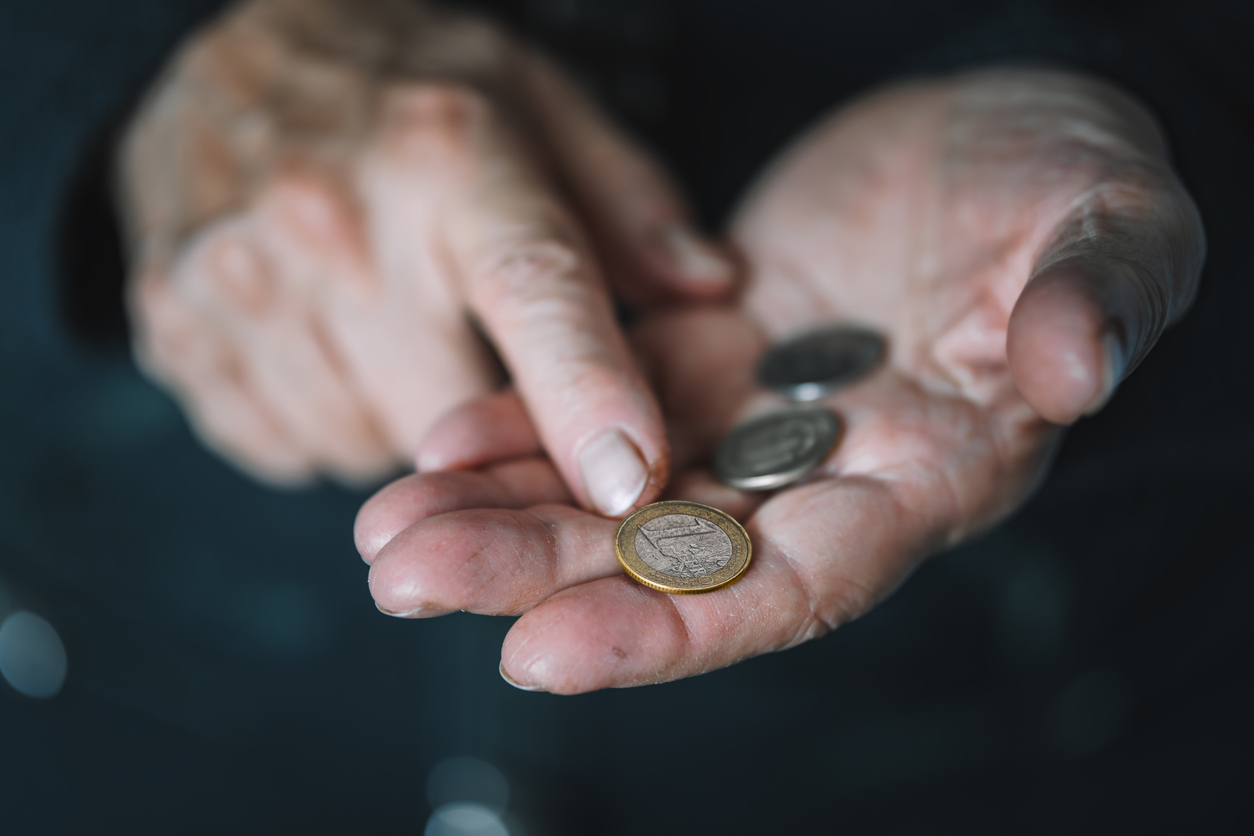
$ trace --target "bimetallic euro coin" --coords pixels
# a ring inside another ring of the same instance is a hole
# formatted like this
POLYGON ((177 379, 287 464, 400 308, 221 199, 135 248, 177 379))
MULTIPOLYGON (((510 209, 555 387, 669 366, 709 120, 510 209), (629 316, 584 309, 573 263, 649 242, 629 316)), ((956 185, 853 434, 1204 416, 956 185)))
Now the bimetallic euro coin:
POLYGON ((805 333, 774 345, 763 354, 757 369, 759 383, 793 402, 815 400, 857 381, 878 366, 886 354, 886 343, 882 336, 868 329, 850 326, 834 326, 805 333))
POLYGON ((826 460, 838 441, 842 431, 842 422, 836 414, 824 406, 792 408, 770 413, 748 420, 735 428, 720 442, 714 457, 714 473, 720 481, 731 487, 747 491, 771 490, 797 481, 826 460))
POLYGON ((748 567, 753 550, 745 529, 730 516, 712 507, 689 501, 663 501, 643 507, 624 519, 616 532, 615 549, 618 560, 628 575, 642 584, 669 594, 683 594, 709 592, 731 584, 740 578, 748 567))

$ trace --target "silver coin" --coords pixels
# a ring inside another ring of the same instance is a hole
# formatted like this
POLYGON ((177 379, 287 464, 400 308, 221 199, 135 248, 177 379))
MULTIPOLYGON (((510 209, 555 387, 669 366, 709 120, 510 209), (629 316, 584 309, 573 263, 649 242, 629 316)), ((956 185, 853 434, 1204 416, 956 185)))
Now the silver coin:
POLYGON ((730 487, 748 491, 772 490, 797 481, 823 462, 835 446, 842 432, 842 423, 839 417, 829 409, 819 406, 795 408, 766 414, 750 420, 734 428, 721 442, 714 456, 714 473, 719 480, 730 487))
POLYGON ((886 343, 881 335, 871 330, 850 326, 833 326, 802 334, 772 346, 761 358, 757 370, 759 382, 787 399, 798 401, 815 400, 860 379, 879 365, 886 353, 886 343))

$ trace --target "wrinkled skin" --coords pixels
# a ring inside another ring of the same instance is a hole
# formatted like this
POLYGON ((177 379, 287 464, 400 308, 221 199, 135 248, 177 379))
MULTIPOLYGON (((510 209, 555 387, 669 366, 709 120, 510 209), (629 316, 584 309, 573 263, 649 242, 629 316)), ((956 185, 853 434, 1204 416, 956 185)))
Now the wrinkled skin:
MULTIPOLYGON (((612 129, 564 79, 540 57, 485 23, 406 0, 248 0, 196 35, 181 49, 142 105, 123 145, 118 185, 135 265, 128 293, 140 365, 175 392, 204 440, 254 475, 276 483, 302 482, 322 473, 350 481, 372 480, 412 462, 435 418, 499 387, 503 372, 481 332, 499 353, 529 408, 549 455, 584 506, 619 515, 655 497, 668 477, 668 453, 661 415, 615 321, 608 287, 640 304, 675 298, 712 299, 732 289, 732 262, 690 229, 682 202, 656 166, 612 129)), ((431 450, 423 466, 449 465, 431 450)))
POLYGON ((1194 296, 1205 247, 1198 212, 1168 167, 1162 140, 1151 119, 1123 94, 1091 79, 1052 72, 1000 70, 902 86, 868 97, 816 127, 767 172, 734 221, 734 238, 749 266, 748 290, 736 306, 678 309, 648 318, 633 336, 666 413, 677 474, 668 493, 721 507, 743 519, 755 545, 753 564, 737 585, 706 595, 667 596, 625 578, 613 557, 615 522, 574 508, 560 478, 527 435, 527 415, 508 392, 461 409, 437 424, 423 446, 480 468, 412 476, 386 488, 360 511, 356 531, 377 605, 393 614, 418 617, 458 610, 520 616, 503 644, 501 672, 517 686, 566 694, 675 680, 797 645, 860 615, 891 592, 924 558, 1000 521, 1023 502, 1043 476, 1065 425, 1098 408, 1194 296), (807 481, 764 498, 717 485, 704 469, 716 440, 739 420, 779 403, 754 385, 753 367, 762 349, 777 337, 830 320, 854 320, 883 330, 891 344, 889 363, 878 374, 825 400, 847 420, 846 434, 832 457, 807 481), (509 427, 510 445, 495 444, 491 427, 509 427))

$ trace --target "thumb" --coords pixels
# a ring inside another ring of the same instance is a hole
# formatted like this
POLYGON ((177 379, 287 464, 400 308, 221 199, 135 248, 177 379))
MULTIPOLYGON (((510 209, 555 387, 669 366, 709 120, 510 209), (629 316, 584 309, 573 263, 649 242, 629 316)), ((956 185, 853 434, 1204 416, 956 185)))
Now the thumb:
POLYGON ((1054 423, 1067 424, 1103 408, 1121 381, 1150 351, 1166 327, 1184 314, 1194 298, 1206 248, 1200 217, 1190 197, 1168 172, 1166 185, 1134 201, 1149 210, 1076 215, 1059 234, 1018 299, 1007 327, 1007 356, 1018 391, 1039 415, 1054 423))

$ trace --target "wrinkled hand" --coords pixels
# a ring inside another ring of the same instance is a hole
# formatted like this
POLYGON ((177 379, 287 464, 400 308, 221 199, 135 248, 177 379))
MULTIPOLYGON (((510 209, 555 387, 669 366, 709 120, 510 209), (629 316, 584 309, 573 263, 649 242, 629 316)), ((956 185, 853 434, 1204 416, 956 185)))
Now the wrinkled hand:
MULTIPOLYGON (((558 474, 541 458, 520 459, 473 471, 417 475, 388 487, 362 509, 356 530, 377 604, 394 614, 425 615, 455 610, 521 615, 504 643, 501 671, 523 686, 564 693, 657 682, 697 674, 822 635, 881 601, 922 559, 1006 517, 1043 477, 1062 425, 1098 408, 1194 295, 1205 247, 1194 204, 1167 168, 1162 140, 1149 117, 1125 96, 1097 82, 1054 72, 991 72, 896 88, 862 101, 816 128, 773 169, 739 214, 734 234, 750 265, 750 287, 740 307, 681 310, 653 317, 635 335, 668 417, 677 472, 670 493, 725 508, 745 519, 755 547, 754 563, 738 584, 707 595, 670 596, 639 586, 622 575, 612 551, 616 523, 569 507, 558 474), (702 467, 719 438, 735 423, 776 403, 753 383, 754 363, 768 343, 799 328, 835 320, 857 320, 890 336, 890 362, 877 375, 825 401, 847 419, 847 432, 834 455, 811 480, 762 500, 718 486, 702 467)), ((526 419, 516 401, 500 396, 459 411, 436 427, 426 445, 483 458, 492 439, 467 442, 464 430, 494 417, 517 429, 526 419)))
MULTIPOLYGON (((319 471, 354 481, 378 476, 413 458, 436 416, 499 387, 503 373, 480 331, 499 352, 524 399, 551 459, 585 506, 616 515, 653 498, 669 474, 663 421, 616 324, 606 280, 628 299, 711 298, 729 289, 733 272, 724 256, 690 230, 682 203, 656 167, 622 138, 542 59, 485 24, 404 0, 254 0, 241 5, 187 43, 146 100, 123 145, 120 184, 136 264, 129 290, 139 360, 179 396, 202 436, 241 466, 275 483, 305 480, 319 471)), ((432 450, 424 467, 450 465, 432 450)))

